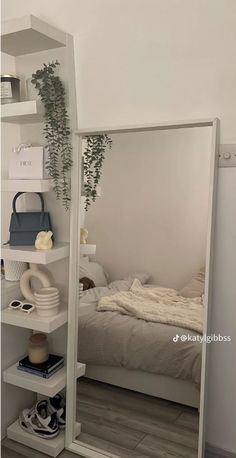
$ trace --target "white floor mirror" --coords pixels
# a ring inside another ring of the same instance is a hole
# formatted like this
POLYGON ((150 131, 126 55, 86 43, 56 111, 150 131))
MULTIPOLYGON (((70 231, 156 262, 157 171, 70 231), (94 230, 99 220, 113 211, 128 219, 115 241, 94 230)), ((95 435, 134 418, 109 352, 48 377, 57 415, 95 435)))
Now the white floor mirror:
POLYGON ((210 333, 211 286, 213 252, 214 210, 219 123, 217 119, 202 120, 118 128, 96 129, 78 132, 79 146, 78 161, 74 163, 72 181, 72 200, 69 321, 68 325, 67 410, 66 447, 78 455, 91 458, 114 457, 169 457, 204 458, 206 417, 207 344, 204 337, 210 333))

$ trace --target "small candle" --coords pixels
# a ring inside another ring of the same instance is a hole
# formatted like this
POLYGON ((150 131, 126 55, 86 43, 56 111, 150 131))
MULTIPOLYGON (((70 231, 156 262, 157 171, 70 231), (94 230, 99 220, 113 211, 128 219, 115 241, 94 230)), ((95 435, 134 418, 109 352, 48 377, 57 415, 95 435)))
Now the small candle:
POLYGON ((31 336, 29 340, 28 353, 29 360, 31 363, 38 364, 42 363, 47 361, 49 357, 48 348, 48 344, 46 335, 42 333, 36 333, 31 336))

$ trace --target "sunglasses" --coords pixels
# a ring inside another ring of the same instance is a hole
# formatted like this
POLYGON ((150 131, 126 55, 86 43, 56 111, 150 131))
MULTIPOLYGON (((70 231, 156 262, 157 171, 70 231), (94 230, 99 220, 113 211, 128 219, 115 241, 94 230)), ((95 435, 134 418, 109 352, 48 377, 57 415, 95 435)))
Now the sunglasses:
POLYGON ((14 300, 9 304, 8 308, 13 310, 17 310, 19 309, 23 312, 30 313, 35 309, 35 305, 34 305, 30 303, 24 303, 18 300, 14 300))

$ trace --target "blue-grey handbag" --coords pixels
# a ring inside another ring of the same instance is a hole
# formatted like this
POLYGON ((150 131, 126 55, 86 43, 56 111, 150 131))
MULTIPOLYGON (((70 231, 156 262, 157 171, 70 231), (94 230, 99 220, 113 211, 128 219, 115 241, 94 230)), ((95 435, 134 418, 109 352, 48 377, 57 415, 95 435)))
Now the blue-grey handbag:
POLYGON ((30 245, 34 245, 37 234, 41 231, 45 231, 52 230, 51 222, 49 213, 44 211, 44 202, 43 197, 41 193, 36 193, 39 197, 41 201, 41 211, 37 212, 16 212, 16 199, 24 192, 19 192, 14 196, 13 203, 13 212, 11 216, 10 227, 9 229, 10 233, 10 242, 9 242, 11 246, 30 245))

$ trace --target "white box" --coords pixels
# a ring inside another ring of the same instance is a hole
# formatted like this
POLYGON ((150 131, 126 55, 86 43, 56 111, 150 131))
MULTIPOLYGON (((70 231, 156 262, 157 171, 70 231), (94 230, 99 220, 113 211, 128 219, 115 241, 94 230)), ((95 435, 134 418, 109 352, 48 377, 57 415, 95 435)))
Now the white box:
POLYGON ((9 174, 9 179, 39 179, 48 178, 45 168, 45 161, 46 161, 44 149, 41 145, 36 147, 29 147, 21 148, 20 151, 13 150, 10 157, 9 174))

